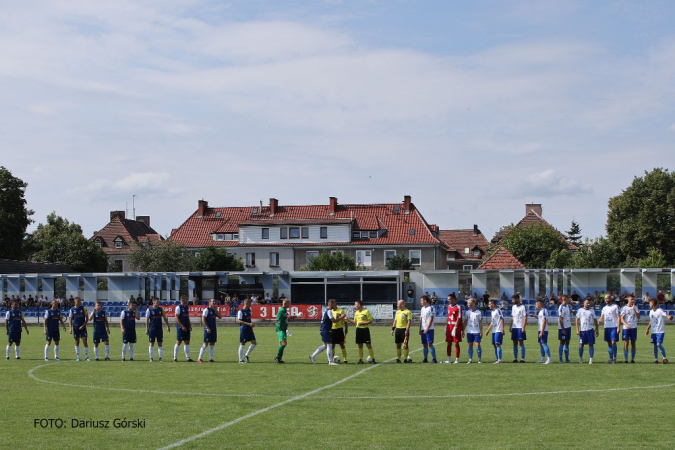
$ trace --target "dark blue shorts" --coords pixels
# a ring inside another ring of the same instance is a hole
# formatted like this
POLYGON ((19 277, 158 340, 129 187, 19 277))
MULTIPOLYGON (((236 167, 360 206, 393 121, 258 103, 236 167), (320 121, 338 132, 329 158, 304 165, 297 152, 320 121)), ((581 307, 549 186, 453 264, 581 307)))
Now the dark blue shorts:
POLYGON ((122 335, 122 339, 124 344, 135 344, 137 341, 137 336, 135 332, 131 333, 126 333, 122 335))
POLYGON ((217 341, 217 332, 216 330, 212 330, 210 334, 206 332, 208 331, 204 330, 204 338, 203 342, 211 344, 212 343, 216 343, 217 341))
POLYGON ((541 344, 547 344, 548 336, 549 332, 548 331, 544 331, 541 336, 542 337, 539 337, 539 333, 537 333, 538 338, 538 342, 541 344))
POLYGON ((480 343, 481 341, 481 334, 479 333, 467 333, 466 335, 467 339, 467 343, 480 343))
POLYGON ((422 331, 421 334, 421 341, 422 345, 433 345, 434 341, 434 329, 429 329, 425 335, 422 331))
POLYGON ((637 327, 633 327, 635 328, 625 329, 625 327, 622 331, 622 340, 625 341, 637 341, 637 327))
POLYGON ((329 343, 329 345, 332 341, 332 334, 330 330, 328 331, 320 331, 321 337, 323 343, 329 343))
POLYGON ((242 326, 244 327, 240 327, 240 336, 239 341, 240 343, 244 343, 256 340, 254 332, 252 328, 248 326, 242 326))
POLYGON ((164 329, 161 328, 157 329, 150 329, 148 334, 149 340, 149 342, 153 343, 156 341, 159 343, 163 343, 163 330, 164 329))
POLYGON ((183 331, 181 327, 177 325, 176 328, 176 340, 179 341, 185 341, 189 342, 191 333, 190 331, 183 331))
POLYGON ((595 332, 592 328, 591 330, 581 331, 580 330, 579 341, 580 345, 594 345, 595 343, 595 332))
POLYGON ((49 331, 48 329, 46 336, 46 340, 49 341, 53 340, 56 341, 60 341, 60 332, 59 330, 55 331, 49 331))
POLYGON ((87 328, 85 327, 84 329, 80 330, 79 331, 79 327, 73 327, 73 338, 76 339, 86 338, 88 337, 87 328))
POLYGON ((651 336, 650 342, 655 345, 660 344, 662 344, 664 339, 664 333, 652 333, 651 336))
POLYGON ((569 328, 560 329, 559 327, 558 332, 558 340, 563 341, 567 341, 571 340, 571 327, 567 327, 569 328))
POLYGON ((492 338, 492 345, 502 345, 503 339, 503 333, 501 332, 494 333, 493 331, 492 338))
POLYGON ((522 328, 513 328, 511 331, 511 340, 514 341, 525 341, 526 339, 526 332, 523 332, 522 328))
POLYGON ((619 340, 618 336, 618 332, 616 327, 611 327, 613 328, 605 328, 604 331, 604 341, 607 342, 615 342, 619 340))
POLYGON ((109 341, 108 334, 106 333, 100 333, 94 332, 93 339, 93 343, 97 345, 102 342, 104 342, 104 343, 109 341))
POLYGON ((13 343, 19 345, 20 345, 21 341, 21 332, 17 333, 10 333, 8 336, 8 344, 10 345, 13 343))

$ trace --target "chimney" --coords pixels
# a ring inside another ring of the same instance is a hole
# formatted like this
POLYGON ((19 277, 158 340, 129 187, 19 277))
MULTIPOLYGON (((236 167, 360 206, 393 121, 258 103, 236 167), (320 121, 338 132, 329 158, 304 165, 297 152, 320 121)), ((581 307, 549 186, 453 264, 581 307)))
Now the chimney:
POLYGON ((530 204, 526 204, 526 215, 531 211, 537 214, 538 216, 543 217, 542 212, 542 205, 540 204, 536 204, 532 203, 530 204))
POLYGON ((110 221, 111 221, 116 217, 118 217, 123 220, 125 219, 125 211, 111 211, 110 214, 110 221))
POLYGON ((198 203, 198 214, 199 216, 203 216, 207 213, 208 209, 208 202, 204 200, 199 200, 198 203))
POLYGON ((478 236, 479 232, 477 224, 474 224, 473 227, 473 236, 478 236))
POLYGON ((137 216, 136 220, 139 222, 145 223, 149 228, 150 226, 150 216, 137 216))
POLYGON ((409 195, 405 195, 403 204, 404 202, 403 208, 404 206, 404 214, 409 214, 409 213, 411 209, 411 196, 409 195))
POLYGON ((329 197, 329 213, 330 215, 334 215, 337 209, 337 198, 335 197, 329 197))
POLYGON ((274 198, 270 198, 270 216, 274 216, 275 215, 278 208, 278 199, 274 198))

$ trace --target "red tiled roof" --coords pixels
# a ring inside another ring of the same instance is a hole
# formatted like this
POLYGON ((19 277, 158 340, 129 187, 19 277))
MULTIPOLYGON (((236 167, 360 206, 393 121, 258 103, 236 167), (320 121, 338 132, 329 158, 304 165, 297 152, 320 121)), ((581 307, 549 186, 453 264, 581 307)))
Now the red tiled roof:
MULTIPOLYGON (((566 241, 570 250, 578 250, 578 246, 568 241, 566 236, 555 228, 538 214, 531 210, 514 226, 517 227, 521 227, 536 223, 542 224, 552 228, 560 234, 561 238, 566 241)), ((494 244, 498 244, 508 233, 508 229, 502 228, 494 236, 491 241, 494 244)))
POLYGON ((527 268, 504 247, 500 246, 492 255, 477 268, 479 270, 494 270, 517 269, 523 269, 527 268))
POLYGON ((99 237, 102 241, 102 250, 107 254, 126 254, 130 252, 129 244, 132 242, 153 242, 163 240, 162 236, 144 222, 130 219, 123 219, 116 215, 105 227, 93 235, 89 240, 94 241, 99 237), (124 241, 123 247, 120 249, 115 248, 114 240, 120 236, 124 241))
POLYGON ((473 229, 460 229, 458 230, 443 230, 439 231, 439 239, 444 242, 450 251, 457 252, 462 258, 469 259, 480 259, 485 252, 488 246, 488 242, 480 230, 476 236, 473 229), (472 252, 477 246, 481 251, 481 257, 476 258, 472 256, 472 252), (470 254, 465 254, 464 250, 467 246, 470 250, 470 254))
MULTIPOLYGON (((270 206, 228 207, 208 207, 203 216, 199 216, 199 210, 195 211, 182 225, 172 232, 171 238, 187 248, 202 248, 210 245, 227 247, 241 245, 236 241, 214 241, 211 234, 216 233, 236 233, 240 224, 250 225, 272 223, 292 223, 300 221, 304 223, 343 223, 352 221, 353 230, 387 230, 382 236, 376 239, 364 240, 354 240, 348 243, 311 243, 315 246, 328 246, 360 244, 377 245, 418 244, 443 245, 433 234, 429 226, 417 209, 411 205, 409 214, 404 214, 402 202, 395 204, 338 204, 335 212, 330 214, 330 205, 321 205, 277 206, 274 216, 270 217, 270 206), (399 206, 399 212, 394 212, 394 206, 399 206), (414 234, 410 235, 411 228, 415 230, 414 234)), ((287 244, 291 246, 299 245, 302 241, 287 244)), ((248 246, 262 244, 247 244, 248 246)))

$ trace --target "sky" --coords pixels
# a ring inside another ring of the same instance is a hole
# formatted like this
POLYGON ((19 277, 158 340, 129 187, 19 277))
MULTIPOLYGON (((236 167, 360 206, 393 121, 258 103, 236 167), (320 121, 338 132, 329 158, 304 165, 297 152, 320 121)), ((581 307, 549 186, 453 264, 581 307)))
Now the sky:
POLYGON ((543 203, 543 217, 563 232, 574 219, 588 238, 604 235, 608 201, 653 167, 674 168, 675 124, 675 1, 471 1, 202 1, 190 0, 38 1, 4 3, 0 23, 0 164, 28 183, 26 197, 37 224, 52 211, 82 226, 87 238, 108 223, 110 211, 136 208, 136 215, 150 215, 153 228, 166 236, 196 210, 200 198, 215 206, 252 206, 276 197, 280 205, 327 204, 331 195, 341 203, 396 203, 408 194, 427 221, 445 229, 471 228, 475 223, 489 239, 500 227, 522 219, 526 203, 543 203))

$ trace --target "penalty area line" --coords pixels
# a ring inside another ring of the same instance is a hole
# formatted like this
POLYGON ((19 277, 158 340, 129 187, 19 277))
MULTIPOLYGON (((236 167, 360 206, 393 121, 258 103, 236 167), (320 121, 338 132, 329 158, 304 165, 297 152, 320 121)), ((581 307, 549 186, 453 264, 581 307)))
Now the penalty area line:
MULTIPOLYGON (((248 414, 192 436, 160 448, 159 450, 167 450, 179 447, 183 445, 209 435, 215 432, 220 431, 248 419, 277 408, 311 396, 315 394, 342 384, 363 374, 381 365, 377 364, 363 369, 351 375, 336 382, 330 384, 296 396, 289 399, 269 406, 252 412, 248 414)), ((384 362, 387 363, 397 359, 393 358, 384 362)), ((420 350, 420 349, 409 352, 412 353, 420 350)))

